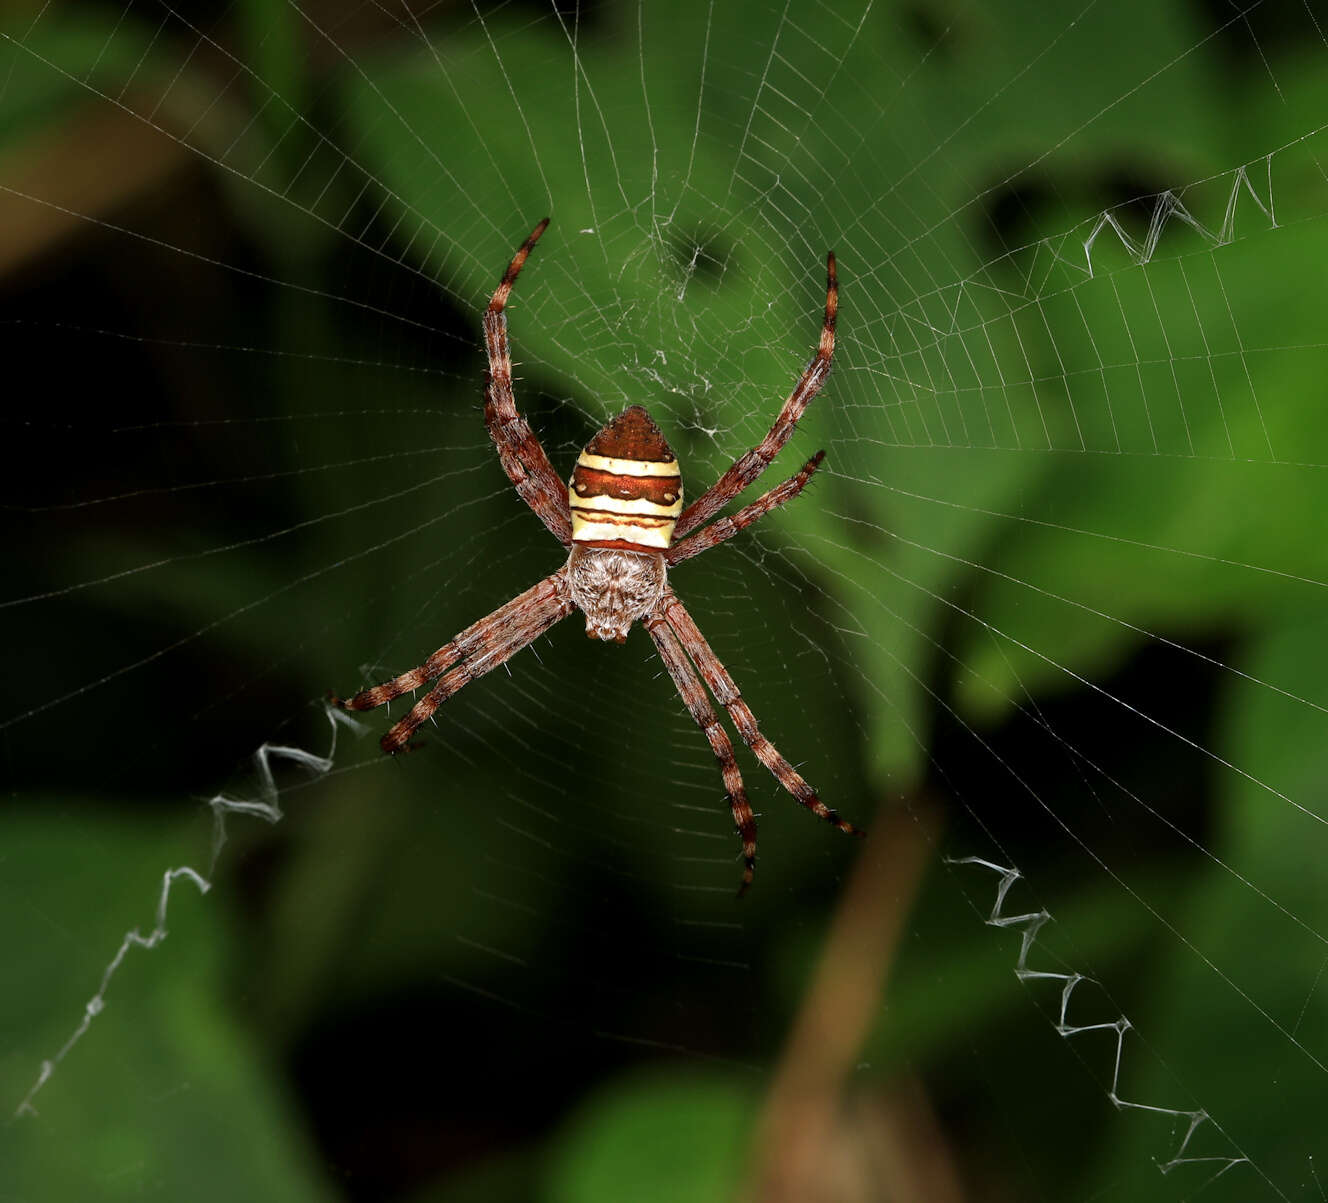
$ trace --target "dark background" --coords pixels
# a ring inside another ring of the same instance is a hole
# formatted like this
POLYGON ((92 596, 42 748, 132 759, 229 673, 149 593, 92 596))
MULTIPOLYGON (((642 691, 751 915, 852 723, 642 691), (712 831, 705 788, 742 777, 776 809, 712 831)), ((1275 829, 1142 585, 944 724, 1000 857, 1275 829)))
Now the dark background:
POLYGON ((1323 1000, 1324 608, 1323 118, 1328 50, 1312 7, 1126 4, 1076 15, 1058 5, 687 6, 280 7, 254 3, 31 6, 5 15, 0 53, 0 334, 6 354, 3 769, 0 1102, 21 1112, 0 1134, 0 1199, 722 1199, 755 1192, 793 1147, 770 1134, 791 1113, 812 1133, 808 1199, 1316 1198, 1328 1013, 1323 1000), (624 648, 587 643, 575 618, 443 708, 420 753, 386 762, 375 750, 384 715, 332 744, 325 697, 398 672, 559 564, 560 552, 506 484, 481 425, 479 311, 513 249, 545 211, 555 218, 511 304, 519 399, 561 472, 601 423, 628 402, 648 404, 679 453, 693 496, 763 432, 817 337, 825 247, 840 254, 843 305, 837 369, 768 484, 825 446, 828 466, 803 499, 673 578, 774 741, 837 808, 877 833, 864 849, 808 818, 739 750, 762 828, 757 887, 735 904, 739 866, 714 762, 639 631, 624 648), (166 942, 128 951, 90 1027, 34 1095, 43 1061, 62 1050, 127 930, 150 937, 166 870, 187 864, 214 888, 173 880, 166 942), (1023 874, 1000 906, 997 865, 1023 874), (279 805, 280 823, 227 808, 279 805))

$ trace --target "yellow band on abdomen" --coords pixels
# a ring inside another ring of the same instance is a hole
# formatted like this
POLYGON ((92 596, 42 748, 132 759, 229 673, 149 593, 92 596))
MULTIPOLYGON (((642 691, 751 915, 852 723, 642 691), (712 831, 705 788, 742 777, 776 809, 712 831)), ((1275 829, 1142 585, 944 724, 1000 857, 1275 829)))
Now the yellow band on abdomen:
POLYGON ((578 458, 578 463, 593 470, 608 472, 618 475, 639 476, 680 476, 680 471, 676 460, 664 462, 607 457, 583 451, 578 458))

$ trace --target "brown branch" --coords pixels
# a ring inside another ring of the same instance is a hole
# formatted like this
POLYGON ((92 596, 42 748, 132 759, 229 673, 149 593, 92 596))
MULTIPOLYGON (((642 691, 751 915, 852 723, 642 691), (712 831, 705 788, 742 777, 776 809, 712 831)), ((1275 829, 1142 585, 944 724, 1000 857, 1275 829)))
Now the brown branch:
POLYGON ((131 116, 98 102, 84 107, 5 151, 3 178, 7 189, 0 196, 0 277, 26 266, 109 214, 156 190, 169 178, 189 165, 192 155, 183 145, 131 116))
MULTIPOLYGON (((881 996, 903 927, 934 849, 939 820, 932 807, 915 803, 909 810, 891 808, 878 815, 834 917, 818 969, 786 1045, 757 1128, 749 1199, 755 1203, 809 1203, 846 1196, 831 1184, 844 1176, 834 1171, 845 1087, 881 1005, 881 996)), ((916 1198, 897 1189, 905 1181, 937 1181, 935 1169, 908 1173, 897 1165, 889 1185, 891 1198, 916 1198)), ((897 1148, 902 1125, 892 1123, 896 1137, 885 1139, 897 1148)), ((922 1153, 934 1159, 939 1137, 922 1153)), ((870 1111, 855 1109, 857 1127, 870 1111)), ((934 1203, 958 1195, 933 1195, 934 1203)))

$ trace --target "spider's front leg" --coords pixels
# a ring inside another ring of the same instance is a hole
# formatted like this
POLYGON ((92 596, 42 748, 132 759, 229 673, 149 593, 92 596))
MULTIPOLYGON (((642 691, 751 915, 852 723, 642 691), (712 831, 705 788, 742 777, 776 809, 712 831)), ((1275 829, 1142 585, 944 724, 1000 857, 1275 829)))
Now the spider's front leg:
POLYGON ((823 450, 817 452, 797 473, 731 516, 721 517, 711 524, 672 545, 666 553, 667 562, 672 566, 707 551, 737 534, 772 510, 799 495, 809 482, 826 456, 823 450))
POLYGON ((571 542, 571 523, 566 492, 545 451, 527 420, 518 412, 512 387, 513 374, 505 307, 523 265, 550 222, 547 217, 538 224, 510 262, 483 316, 483 328, 488 360, 484 414, 487 429, 499 455, 501 465, 522 498, 564 547, 571 542))
POLYGON ((683 511, 677 523, 675 535, 680 540, 708 521, 759 477, 789 440, 800 418, 822 387, 831 369, 835 347, 838 300, 838 279, 834 252, 827 254, 827 293, 822 328, 816 351, 788 397, 767 434, 758 445, 739 457, 714 484, 683 511))

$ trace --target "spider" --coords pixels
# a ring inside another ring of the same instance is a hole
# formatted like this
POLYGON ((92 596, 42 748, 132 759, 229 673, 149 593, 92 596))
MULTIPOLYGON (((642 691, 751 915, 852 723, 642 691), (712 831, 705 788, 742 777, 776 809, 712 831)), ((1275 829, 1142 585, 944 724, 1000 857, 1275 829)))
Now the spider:
POLYGON ((705 735, 717 759, 745 861, 739 896, 754 880, 757 827, 729 737, 707 699, 701 680, 730 716, 744 742, 799 804, 849 835, 865 834, 822 802, 816 792, 761 731, 735 683, 667 581, 668 569, 724 542, 804 489, 826 454, 819 450, 795 475, 729 517, 711 518, 762 474, 789 439, 799 418, 822 387, 833 361, 838 290, 834 253, 827 255, 827 296, 819 346, 763 440, 736 460, 711 487, 684 509, 678 460, 644 407, 634 404, 601 428, 580 454, 567 486, 563 487, 533 429, 515 407, 505 307, 518 274, 550 221, 544 218, 514 255, 482 317, 488 360, 484 415, 502 466, 519 494, 570 555, 558 570, 455 636, 416 668, 336 704, 355 711, 377 708, 436 679, 437 683, 380 740, 386 754, 408 749, 413 732, 462 687, 502 664, 578 608, 584 612, 588 637, 624 643, 633 623, 642 621, 690 714, 705 735))

